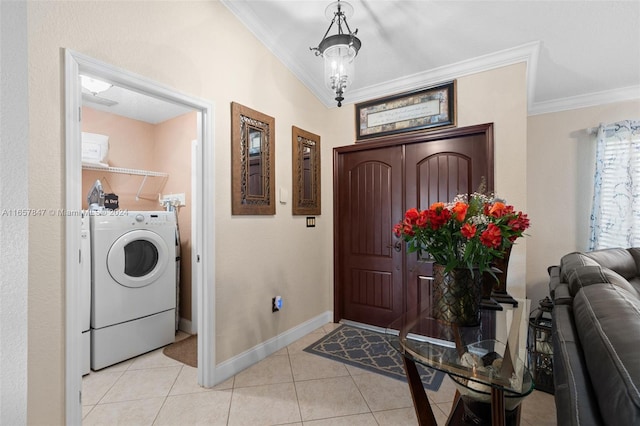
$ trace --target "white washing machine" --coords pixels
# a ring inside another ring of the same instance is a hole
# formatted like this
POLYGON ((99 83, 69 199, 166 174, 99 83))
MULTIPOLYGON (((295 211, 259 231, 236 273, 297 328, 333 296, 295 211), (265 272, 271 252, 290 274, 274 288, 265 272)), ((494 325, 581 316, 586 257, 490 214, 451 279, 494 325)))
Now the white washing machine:
POLYGON ((98 370, 173 342, 175 337, 176 281, 176 221, 174 212, 158 211, 95 211, 91 218, 92 276, 91 337, 91 369, 98 370))

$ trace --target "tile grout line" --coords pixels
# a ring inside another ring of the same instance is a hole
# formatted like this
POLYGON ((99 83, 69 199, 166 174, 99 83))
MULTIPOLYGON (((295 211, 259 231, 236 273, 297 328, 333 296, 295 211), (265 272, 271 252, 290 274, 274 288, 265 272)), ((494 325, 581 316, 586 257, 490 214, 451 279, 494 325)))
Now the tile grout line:
POLYGON ((168 394, 164 396, 163 401, 151 424, 152 425, 153 425, 157 422, 159 415, 166 403, 171 392, 184 368, 184 363, 180 368, 177 375, 167 393, 168 394))
POLYGON ((296 383, 296 379, 294 374, 293 369, 291 358, 291 355, 287 346, 287 356, 289 361, 289 365, 291 372, 292 378, 292 382, 294 387, 294 391, 296 396, 296 401, 300 418, 300 422, 304 425, 304 420, 303 420, 299 397, 298 395, 298 391, 296 383))
POLYGON ((348 373, 350 378, 354 384, 354 385, 360 394, 367 407, 369 410, 369 412, 376 422, 377 423, 379 424, 371 408, 358 384, 350 370, 346 368, 346 364, 343 363, 348 373))
POLYGON ((229 426, 230 421, 231 417, 231 408, 233 404, 234 397, 236 390, 236 375, 232 375, 233 381, 231 387, 231 395, 229 399, 229 405, 227 411, 227 416, 226 425, 229 426))
MULTIPOLYGON (((123 370, 115 373, 120 373, 118 377, 114 381, 98 400, 94 406, 94 408, 102 403, 104 405, 103 400, 106 396, 113 388, 118 382, 122 377, 126 371, 127 370, 123 370)), ((99 372, 95 372, 96 374, 99 372)))

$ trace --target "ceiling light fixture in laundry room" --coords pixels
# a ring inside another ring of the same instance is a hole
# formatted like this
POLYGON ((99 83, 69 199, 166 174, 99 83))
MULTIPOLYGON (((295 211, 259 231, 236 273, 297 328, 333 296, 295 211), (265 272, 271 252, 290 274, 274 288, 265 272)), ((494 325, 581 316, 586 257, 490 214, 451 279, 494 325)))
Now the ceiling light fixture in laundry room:
POLYGON ((85 75, 80 75, 82 87, 94 95, 96 95, 107 90, 113 86, 113 85, 104 81, 93 78, 85 75))
POLYGON ((354 74, 354 60, 361 46, 361 42, 356 36, 358 30, 351 31, 347 22, 347 18, 353 15, 353 7, 347 2, 338 0, 330 4, 326 9, 325 14, 331 22, 318 47, 310 48, 316 55, 324 57, 324 77, 326 86, 335 93, 338 107, 342 106, 344 91, 352 82, 354 74), (337 24, 337 34, 327 36, 334 24, 337 24), (343 31, 343 24, 347 32, 343 31))
POLYGON ((109 107, 119 104, 115 101, 97 95, 104 92, 114 86, 110 83, 84 75, 80 75, 81 85, 83 89, 82 97, 83 101, 105 106, 109 107))

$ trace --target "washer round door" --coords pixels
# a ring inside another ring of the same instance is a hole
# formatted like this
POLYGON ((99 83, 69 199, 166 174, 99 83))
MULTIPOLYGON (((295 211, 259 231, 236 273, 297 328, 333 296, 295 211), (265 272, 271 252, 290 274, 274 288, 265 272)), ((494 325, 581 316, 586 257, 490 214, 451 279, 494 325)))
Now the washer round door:
POLYGON ((168 263, 168 247, 164 240, 157 234, 148 230, 133 230, 119 237, 112 245, 107 256, 107 269, 114 280, 124 286, 134 288, 144 287, 152 283, 162 275, 168 263))

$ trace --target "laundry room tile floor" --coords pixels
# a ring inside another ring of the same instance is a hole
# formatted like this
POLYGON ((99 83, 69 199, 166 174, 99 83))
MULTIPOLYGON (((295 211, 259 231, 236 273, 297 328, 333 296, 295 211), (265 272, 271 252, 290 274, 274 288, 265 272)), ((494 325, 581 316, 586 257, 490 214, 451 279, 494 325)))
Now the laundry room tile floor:
MULTIPOLYGON (((350 425, 417 425, 408 386, 402 382, 301 351, 306 347, 334 329, 339 324, 327 324, 210 390, 197 386, 197 370, 165 356, 160 349, 83 377, 83 424, 88 425, 223 425, 308 425, 319 426, 350 425)), ((521 425, 526 426, 556 425, 554 396, 535 390, 523 403, 521 425)), ((437 392, 428 392, 438 424, 445 424, 456 390, 450 379, 446 378, 437 392)), ((178 340, 189 336, 179 332, 178 340)))

